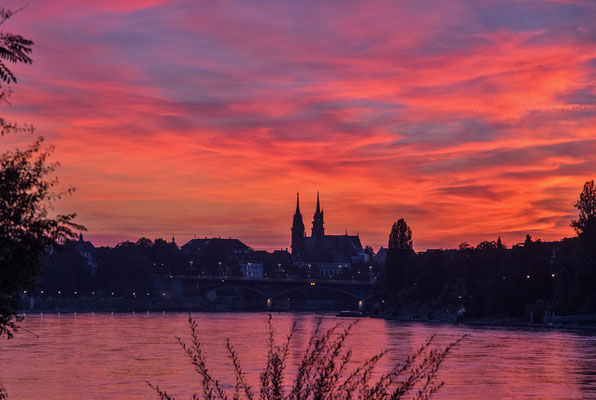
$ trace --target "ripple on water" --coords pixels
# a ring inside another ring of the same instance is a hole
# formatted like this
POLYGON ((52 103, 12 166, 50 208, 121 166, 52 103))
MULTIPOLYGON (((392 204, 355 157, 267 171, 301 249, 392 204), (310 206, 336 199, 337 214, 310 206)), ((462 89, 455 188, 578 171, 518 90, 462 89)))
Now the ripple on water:
MULTIPOLYGON (((96 314, 62 314, 28 315, 23 326, 41 337, 21 334, 11 341, 4 341, 0 353, 0 377, 13 399, 57 398, 66 399, 99 398, 145 399, 153 395, 145 380, 149 380, 180 398, 187 398, 197 387, 189 386, 198 379, 174 336, 187 337, 187 314, 182 313, 96 314)), ((361 318, 355 326, 346 344, 353 349, 355 360, 360 360, 386 349, 390 351, 379 366, 384 369, 401 360, 435 333, 437 345, 444 345, 467 333, 470 337, 449 356, 438 377, 446 383, 435 399, 509 399, 528 398, 551 399, 596 398, 596 338, 589 333, 419 324, 361 318)), ((208 313, 195 315, 211 371, 227 388, 233 385, 233 377, 230 362, 225 351, 225 338, 229 337, 252 384, 256 385, 267 353, 267 327, 265 314, 251 313, 208 313)), ((274 314, 274 324, 280 340, 295 321, 297 328, 289 359, 289 375, 296 369, 303 349, 318 319, 318 315, 307 313, 274 314)), ((325 317, 324 325, 329 327, 338 322, 347 323, 346 319, 325 317)))

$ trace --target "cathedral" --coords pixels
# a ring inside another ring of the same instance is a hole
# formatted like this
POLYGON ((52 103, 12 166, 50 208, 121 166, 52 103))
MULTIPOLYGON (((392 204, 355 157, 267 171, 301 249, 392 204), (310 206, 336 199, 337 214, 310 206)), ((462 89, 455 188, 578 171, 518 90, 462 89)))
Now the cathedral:
POLYGON ((299 200, 299 194, 297 194, 297 202, 291 230, 291 247, 292 257, 295 263, 315 265, 320 269, 322 275, 330 277, 338 274, 343 267, 348 267, 353 263, 361 261, 366 261, 366 254, 364 254, 362 245, 358 235, 334 235, 326 235, 324 225, 324 213, 320 206, 319 193, 317 193, 317 198, 316 209, 313 218, 311 236, 306 236, 305 227, 300 209, 299 200))

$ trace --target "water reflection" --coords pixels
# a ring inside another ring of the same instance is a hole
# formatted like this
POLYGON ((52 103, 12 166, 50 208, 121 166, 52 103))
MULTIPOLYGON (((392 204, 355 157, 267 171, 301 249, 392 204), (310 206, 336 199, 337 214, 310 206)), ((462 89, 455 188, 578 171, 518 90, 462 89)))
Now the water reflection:
MULTIPOLYGON (((187 337, 186 314, 52 314, 27 316, 23 327, 37 334, 39 338, 23 332, 13 341, 2 341, 0 355, 0 376, 12 398, 25 399, 49 398, 55 399, 103 398, 145 399, 153 395, 144 380, 149 380, 160 385, 179 398, 187 398, 195 389, 196 375, 175 340, 175 336, 187 337)), ((436 334, 437 344, 444 345, 465 334, 471 335, 448 359, 438 377, 447 383, 435 398, 482 399, 513 399, 526 398, 555 399, 596 398, 596 338, 588 333, 490 328, 477 328, 440 325, 407 324, 375 319, 361 319, 346 344, 353 349, 355 363, 387 348, 391 351, 380 364, 381 369, 386 369, 412 352, 430 336, 436 334)), ((232 367, 224 348, 225 338, 229 336, 253 385, 258 385, 258 375, 265 363, 267 326, 265 314, 249 313, 195 314, 208 358, 210 370, 230 388, 233 384, 232 367)), ((300 354, 315 327, 318 315, 305 313, 274 314, 274 322, 278 340, 282 341, 294 322, 297 328, 290 356, 289 376, 300 361, 300 354)), ((325 327, 348 321, 330 316, 323 321, 325 327)))

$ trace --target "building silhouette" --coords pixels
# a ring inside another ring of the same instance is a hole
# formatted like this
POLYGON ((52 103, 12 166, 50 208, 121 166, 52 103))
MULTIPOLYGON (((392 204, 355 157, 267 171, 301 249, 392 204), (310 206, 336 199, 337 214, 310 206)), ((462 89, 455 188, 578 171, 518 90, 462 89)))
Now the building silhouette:
POLYGON ((311 236, 306 236, 305 228, 299 202, 299 194, 297 194, 297 201, 291 229, 291 243, 292 257, 294 264, 301 266, 315 267, 323 277, 337 277, 341 272, 342 268, 349 268, 354 262, 368 261, 368 257, 363 250, 359 235, 348 235, 347 231, 344 235, 325 235, 324 212, 320 204, 319 194, 317 191, 317 202, 312 224, 311 236))

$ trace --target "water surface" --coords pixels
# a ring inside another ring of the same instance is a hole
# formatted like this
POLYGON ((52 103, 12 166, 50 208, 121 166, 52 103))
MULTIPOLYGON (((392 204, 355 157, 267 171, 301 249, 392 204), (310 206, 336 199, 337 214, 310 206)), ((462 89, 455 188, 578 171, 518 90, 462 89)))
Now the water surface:
MULTIPOLYGON (((0 341, 0 378, 12 399, 140 399, 155 398, 145 380, 158 385, 179 399, 188 398, 199 386, 197 376, 176 341, 175 336, 186 338, 188 334, 186 313, 130 314, 68 314, 28 315, 22 325, 40 338, 21 331, 13 341, 0 341)), ((384 349, 390 349, 387 358, 379 367, 383 369, 402 359, 435 333, 437 345, 444 345, 467 333, 470 337, 451 354, 440 372, 439 379, 447 383, 434 398, 481 399, 577 399, 596 398, 596 337, 586 332, 485 328, 407 323, 364 318, 359 320, 346 344, 354 350, 354 360, 362 360, 384 349)), ((225 351, 225 338, 229 337, 236 348, 244 369, 255 386, 265 361, 267 332, 266 313, 198 313, 193 315, 198 321, 211 372, 226 385, 233 385, 232 368, 225 351)), ((297 331, 290 362, 294 366, 299 362, 299 350, 303 349, 319 316, 311 313, 274 313, 274 323, 279 341, 296 321, 297 331)), ((347 323, 349 319, 326 316, 323 324, 330 326, 338 322, 347 323)))

